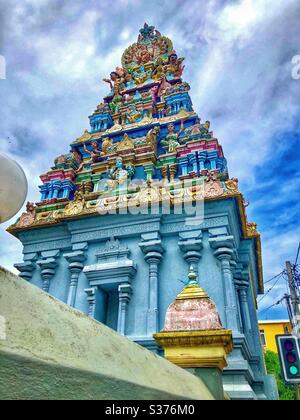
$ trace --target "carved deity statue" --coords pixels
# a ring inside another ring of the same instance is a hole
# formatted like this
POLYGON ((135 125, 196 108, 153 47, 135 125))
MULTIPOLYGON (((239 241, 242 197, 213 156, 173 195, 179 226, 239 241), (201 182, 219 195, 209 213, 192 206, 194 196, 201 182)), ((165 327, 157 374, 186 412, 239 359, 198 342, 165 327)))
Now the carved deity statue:
POLYGON ((137 110, 136 106, 132 105, 131 105, 126 113, 126 117, 129 122, 130 123, 134 123, 141 119, 142 115, 142 113, 141 112, 137 110))
POLYGON ((166 137, 161 143, 164 146, 166 146, 168 153, 172 153, 176 151, 177 147, 181 145, 179 139, 184 130, 184 120, 182 120, 181 123, 181 127, 178 133, 175 132, 175 125, 172 123, 168 125, 168 133, 166 137))
POLYGON ((122 95, 118 92, 117 88, 115 88, 113 89, 114 93, 114 96, 112 100, 109 105, 109 107, 114 114, 118 113, 123 105, 123 99, 122 95))
POLYGON ((145 65, 142 65, 134 72, 133 77, 134 80, 137 85, 141 85, 151 78, 151 72, 146 70, 144 66, 145 65))
POLYGON ((109 154, 114 152, 116 148, 113 144, 113 141, 108 137, 107 137, 103 139, 102 144, 102 152, 103 156, 105 156, 109 154))
POLYGON ((82 191, 76 191, 74 196, 74 200, 69 203, 65 208, 64 211, 64 215, 67 216, 72 216, 81 214, 83 212, 85 205, 85 200, 84 195, 82 191))
POLYGON ((157 145, 157 140, 160 133, 160 127, 156 126, 149 131, 146 136, 146 140, 147 144, 152 146, 153 149, 156 149, 157 145))
POLYGON ((134 167, 130 165, 125 168, 124 167, 123 160, 120 156, 116 158, 116 163, 114 168, 108 170, 108 175, 110 179, 107 181, 107 185, 108 189, 113 189, 117 188, 121 186, 126 186, 127 184, 131 179, 134 174, 134 167))
POLYGON ((118 67, 117 69, 110 74, 110 78, 104 78, 103 81, 109 84, 112 92, 115 96, 122 93, 126 88, 126 85, 132 81, 132 77, 128 71, 123 68, 118 67))
POLYGON ((34 204, 30 202, 28 202, 26 206, 26 213, 23 213, 20 218, 17 224, 18 227, 26 227, 30 226, 35 222, 36 218, 36 208, 34 204))
POLYGON ((183 66, 183 64, 184 58, 178 58, 178 57, 175 51, 173 51, 169 57, 168 64, 164 67, 164 72, 168 77, 179 78, 182 76, 185 66, 183 66))
POLYGON ((207 121, 203 124, 202 124, 199 122, 192 126, 187 128, 185 131, 185 133, 187 137, 198 135, 205 139, 209 139, 212 137, 212 133, 209 131, 210 127, 210 123, 211 122, 207 121))
POLYGON ((84 143, 84 149, 86 153, 90 155, 90 159, 87 161, 83 161, 80 165, 77 171, 78 172, 80 172, 83 168, 85 164, 87 164, 96 163, 103 155, 103 153, 98 149, 98 145, 97 142, 92 142, 92 150, 90 151, 84 143))

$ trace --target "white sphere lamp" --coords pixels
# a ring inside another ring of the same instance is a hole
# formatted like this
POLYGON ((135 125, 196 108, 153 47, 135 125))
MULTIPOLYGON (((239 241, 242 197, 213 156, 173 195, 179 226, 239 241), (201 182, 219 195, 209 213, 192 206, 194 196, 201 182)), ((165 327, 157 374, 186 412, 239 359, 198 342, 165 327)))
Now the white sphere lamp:
POLYGON ((26 199, 28 190, 28 183, 24 172, 20 165, 8 156, 0 154, 0 223, 3 223, 9 220, 19 212, 23 205, 26 199))

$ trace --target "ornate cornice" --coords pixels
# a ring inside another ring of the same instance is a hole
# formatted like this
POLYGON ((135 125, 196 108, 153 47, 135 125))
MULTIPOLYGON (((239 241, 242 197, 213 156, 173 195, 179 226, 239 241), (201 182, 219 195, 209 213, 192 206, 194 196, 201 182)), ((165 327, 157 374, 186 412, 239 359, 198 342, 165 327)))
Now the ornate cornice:
POLYGON ((163 332, 153 335, 156 341, 165 351, 165 357, 171 362, 183 368, 202 367, 219 368, 217 369, 223 370, 227 365, 226 355, 230 353, 233 349, 232 331, 227 330, 222 330, 218 331, 198 331, 176 332, 163 332))
POLYGON ((207 345, 221 345, 225 347, 226 353, 230 353, 233 349, 232 338, 232 332, 229 330, 219 330, 215 331, 197 331, 163 332, 155 334, 154 337, 159 343, 163 347, 173 347, 174 345, 179 346, 187 347, 207 345))
POLYGON ((171 207, 180 200, 187 204, 194 204, 197 200, 202 199, 206 202, 233 199, 237 201, 240 216, 243 235, 244 239, 254 239, 256 244, 256 251, 260 291, 262 294, 264 289, 263 282, 262 257, 261 250, 261 239, 255 223, 249 223, 247 219, 245 208, 245 202, 242 194, 238 189, 238 185, 234 180, 230 180, 224 183, 214 179, 210 179, 204 182, 204 189, 194 187, 192 180, 190 185, 180 188, 180 183, 166 185, 162 184, 153 190, 150 183, 142 185, 139 190, 130 194, 126 191, 119 195, 105 195, 96 200, 89 201, 84 194, 78 193, 74 201, 70 201, 64 209, 46 212, 37 212, 30 208, 30 214, 24 213, 19 221, 8 229, 9 232, 15 235, 19 232, 26 230, 35 229, 57 225, 69 220, 78 219, 83 217, 110 214, 117 214, 122 209, 141 206, 146 204, 150 205, 159 204, 166 202, 170 203, 171 207))

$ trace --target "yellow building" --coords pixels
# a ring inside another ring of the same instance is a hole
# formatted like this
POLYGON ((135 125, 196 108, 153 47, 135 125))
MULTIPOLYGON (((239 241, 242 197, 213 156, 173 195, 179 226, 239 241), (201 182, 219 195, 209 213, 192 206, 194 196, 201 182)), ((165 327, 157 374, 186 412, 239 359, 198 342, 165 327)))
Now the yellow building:
POLYGON ((292 330, 292 326, 289 320, 268 320, 266 321, 259 321, 259 327, 261 336, 262 344, 267 352, 267 350, 277 353, 276 336, 277 335, 287 334, 291 334, 292 330))

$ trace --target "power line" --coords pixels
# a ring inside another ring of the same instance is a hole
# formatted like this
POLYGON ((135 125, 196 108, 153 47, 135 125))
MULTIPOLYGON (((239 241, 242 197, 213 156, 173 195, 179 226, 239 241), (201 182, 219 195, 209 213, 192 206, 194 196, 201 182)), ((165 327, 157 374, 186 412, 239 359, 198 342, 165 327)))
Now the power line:
POLYGON ((261 311, 259 311, 260 314, 268 311, 274 307, 277 306, 282 303, 282 301, 286 298, 283 298, 277 302, 276 303, 261 311))
POLYGON ((277 280, 274 284, 264 295, 258 302, 259 303, 263 302, 261 301, 264 300, 267 295, 268 297, 269 292, 270 294, 271 292, 275 287, 278 283, 281 278, 282 274, 281 272, 280 277, 276 276, 278 277, 277 280))
POLYGON ((267 284, 271 282, 280 276, 284 274, 284 271, 282 271, 282 272, 272 278, 265 282, 263 283, 266 284, 267 284))

